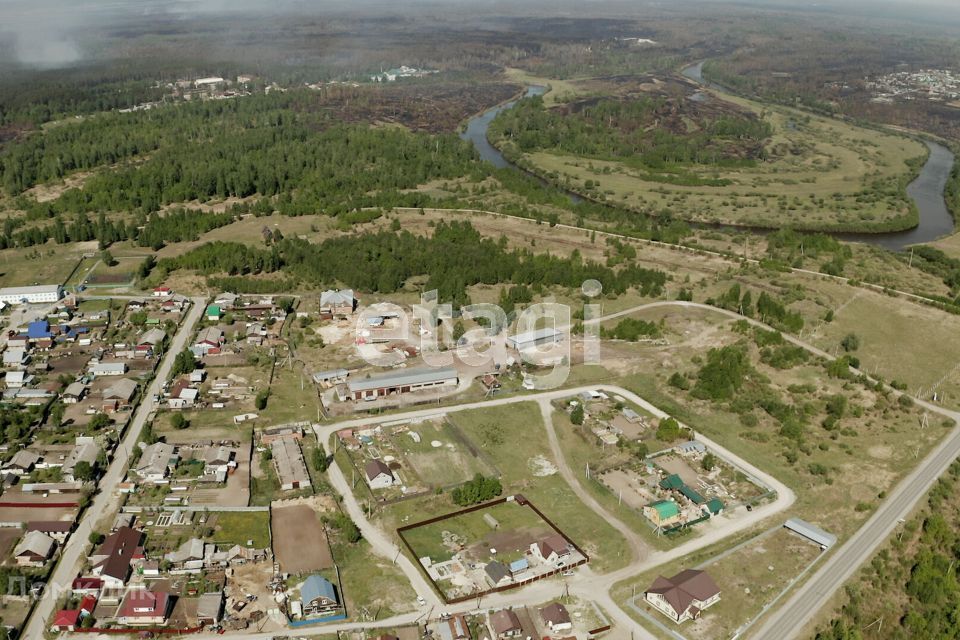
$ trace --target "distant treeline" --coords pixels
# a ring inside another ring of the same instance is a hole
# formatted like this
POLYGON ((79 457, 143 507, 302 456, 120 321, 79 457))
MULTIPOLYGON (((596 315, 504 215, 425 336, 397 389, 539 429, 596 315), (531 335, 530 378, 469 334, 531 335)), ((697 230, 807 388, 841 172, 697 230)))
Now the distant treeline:
POLYGON ((339 282, 367 291, 389 293, 399 291, 411 277, 426 276, 425 289, 437 289, 441 299, 458 305, 467 304, 466 287, 477 284, 513 283, 538 287, 554 285, 578 288, 587 278, 603 282, 604 292, 619 294, 634 286, 644 297, 660 295, 667 278, 665 273, 630 265, 616 271, 598 263, 584 260, 577 250, 567 257, 533 253, 528 250, 508 250, 506 237, 496 241, 484 237, 467 222, 439 222, 431 236, 418 236, 405 231, 395 233, 387 231, 331 238, 314 245, 302 239, 284 239, 263 250, 232 242, 213 242, 194 249, 179 257, 160 260, 157 267, 161 276, 178 269, 190 269, 205 275, 226 274, 230 276, 280 272, 300 282, 312 285, 327 285, 339 282))

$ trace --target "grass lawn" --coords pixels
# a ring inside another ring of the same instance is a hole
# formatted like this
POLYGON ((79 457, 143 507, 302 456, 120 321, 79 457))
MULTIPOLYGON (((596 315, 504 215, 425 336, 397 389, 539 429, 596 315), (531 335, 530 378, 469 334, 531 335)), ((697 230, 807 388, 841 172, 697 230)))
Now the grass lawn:
POLYGON ((158 436, 162 436, 173 442, 181 443, 211 440, 235 440, 239 442, 250 442, 252 438, 252 428, 249 423, 237 425, 233 423, 233 417, 237 413, 228 409, 202 409, 204 410, 184 411, 179 411, 189 423, 186 429, 173 429, 170 421, 175 412, 171 411, 160 412, 153 424, 154 433, 158 436))
POLYGON ((269 512, 212 512, 216 517, 215 531, 211 541, 221 544, 237 544, 246 547, 247 541, 252 540, 252 548, 268 548, 270 544, 269 512))
POLYGON ((318 415, 318 400, 315 390, 315 386, 309 378, 296 370, 282 369, 279 362, 270 389, 270 396, 268 400, 266 409, 258 412, 260 416, 259 422, 263 424, 279 424, 296 421, 311 420, 316 420, 318 415))

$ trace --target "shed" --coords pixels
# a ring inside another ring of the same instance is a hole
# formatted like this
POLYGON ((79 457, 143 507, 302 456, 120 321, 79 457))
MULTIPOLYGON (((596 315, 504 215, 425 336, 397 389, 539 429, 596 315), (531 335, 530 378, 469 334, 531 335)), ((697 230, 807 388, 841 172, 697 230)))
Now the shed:
POLYGON ((672 474, 660 481, 659 485, 662 489, 669 490, 679 490, 686 485, 685 484, 678 474, 672 474))
POLYGON ((837 540, 836 536, 825 531, 815 525, 798 518, 791 518, 785 522, 784 527, 806 538, 819 545, 825 550, 829 548, 835 544, 837 540))

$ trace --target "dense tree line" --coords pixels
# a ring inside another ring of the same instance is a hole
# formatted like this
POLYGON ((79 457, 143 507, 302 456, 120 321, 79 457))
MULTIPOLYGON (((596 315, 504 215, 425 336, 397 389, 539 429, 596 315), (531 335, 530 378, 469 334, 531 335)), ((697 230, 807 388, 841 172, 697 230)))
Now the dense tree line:
POLYGON ((602 329, 601 333, 603 337, 631 341, 635 342, 643 338, 655 338, 661 336, 661 329, 656 323, 634 318, 625 318, 619 322, 616 326, 611 329, 602 329))
POLYGON ((579 110, 546 109, 540 97, 521 101, 514 108, 501 112, 489 130, 492 138, 512 141, 522 152, 550 149, 598 159, 620 160, 656 171, 689 164, 736 166, 753 164, 754 160, 762 156, 762 142, 772 134, 768 123, 754 117, 726 115, 697 122, 699 130, 681 135, 656 124, 663 111, 671 109, 672 105, 664 99, 651 97, 630 100, 604 99, 579 110))
POLYGON ((207 244, 178 257, 160 260, 157 267, 164 273, 179 269, 191 269, 206 275, 225 273, 231 276, 281 271, 310 285, 331 285, 338 282, 366 291, 390 293, 400 290, 412 276, 427 276, 426 289, 437 289, 441 299, 459 306, 468 302, 465 292, 467 285, 510 283, 539 287, 554 285, 578 287, 587 279, 600 280, 606 292, 618 294, 634 286, 643 296, 659 296, 666 281, 666 273, 630 265, 616 271, 600 264, 584 260, 576 250, 568 258, 534 253, 529 250, 510 250, 504 237, 497 241, 484 237, 468 222, 440 222, 431 236, 418 236, 405 231, 398 233, 387 231, 330 238, 316 245, 302 239, 287 238, 262 250, 237 243, 217 242, 207 244))

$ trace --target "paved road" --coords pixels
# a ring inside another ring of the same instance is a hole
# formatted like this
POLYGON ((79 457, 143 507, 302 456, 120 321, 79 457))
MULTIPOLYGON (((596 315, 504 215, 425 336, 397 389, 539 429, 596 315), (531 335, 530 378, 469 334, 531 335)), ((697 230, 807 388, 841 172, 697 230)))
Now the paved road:
POLYGON ((42 638, 46 623, 51 617, 59 595, 58 590, 67 589, 78 573, 85 559, 89 536, 104 515, 117 507, 119 498, 114 489, 124 479, 130 453, 137 442, 149 415, 156 408, 153 399, 168 376, 175 356, 185 347, 204 308, 204 299, 194 298, 192 307, 171 344, 129 425, 123 439, 114 452, 114 459, 99 483, 100 491, 85 512, 82 519, 62 550, 61 557, 49 581, 50 589, 38 602, 24 629, 22 638, 42 638))

